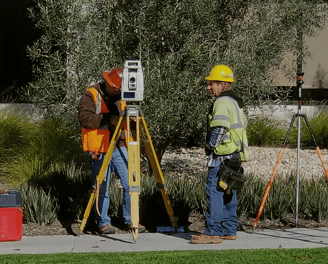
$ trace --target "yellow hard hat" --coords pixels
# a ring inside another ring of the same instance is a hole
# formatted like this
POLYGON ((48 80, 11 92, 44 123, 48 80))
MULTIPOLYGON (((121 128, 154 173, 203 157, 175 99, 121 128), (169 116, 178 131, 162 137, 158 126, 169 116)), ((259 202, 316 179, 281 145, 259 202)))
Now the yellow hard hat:
POLYGON ((228 66, 224 65, 216 65, 211 71, 208 77, 206 77, 206 80, 218 81, 229 82, 231 83, 234 82, 233 74, 231 69, 228 66))

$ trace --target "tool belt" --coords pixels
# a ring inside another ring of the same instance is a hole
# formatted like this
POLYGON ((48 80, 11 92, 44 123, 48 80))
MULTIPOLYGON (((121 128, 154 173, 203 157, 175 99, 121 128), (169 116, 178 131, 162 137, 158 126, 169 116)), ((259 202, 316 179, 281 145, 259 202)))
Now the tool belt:
POLYGON ((240 158, 238 159, 228 159, 223 161, 221 165, 221 167, 217 175, 219 179, 218 178, 218 182, 217 186, 218 190, 226 191, 235 190, 239 192, 244 184, 245 180, 246 180, 244 176, 244 170, 241 166, 241 162, 240 158))

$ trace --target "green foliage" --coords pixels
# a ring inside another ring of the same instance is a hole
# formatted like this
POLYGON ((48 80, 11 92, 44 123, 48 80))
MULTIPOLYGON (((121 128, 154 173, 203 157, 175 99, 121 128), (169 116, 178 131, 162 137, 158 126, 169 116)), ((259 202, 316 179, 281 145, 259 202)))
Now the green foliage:
POLYGON ((33 134, 33 130, 35 126, 25 117, 18 114, 20 113, 10 112, 4 110, 0 112, 0 135, 1 133, 0 142, 0 163, 6 162, 10 162, 17 154, 22 154, 25 148, 28 148, 33 134))
POLYGON ((206 182, 207 174, 200 174, 195 177, 191 178, 185 177, 180 177, 173 180, 171 177, 168 186, 168 193, 172 203, 175 215, 179 217, 178 224, 184 226, 188 225, 188 219, 191 214, 196 211, 203 213, 207 212, 206 211, 207 205, 205 195, 204 197, 206 182))
MULTIPOLYGON (((167 189, 169 197, 173 207, 174 214, 179 217, 178 221, 178 225, 187 226, 189 217, 194 211, 205 213, 207 207, 205 194, 206 176, 205 174, 201 174, 194 177, 171 177, 165 173, 165 185, 167 189)), ((144 222, 152 227, 155 221, 158 225, 170 225, 170 220, 166 211, 162 196, 156 184, 155 178, 151 175, 144 175, 142 178, 142 191, 140 196, 141 206, 141 216, 144 222)))
POLYGON ((20 191, 24 208, 24 222, 30 222, 37 223, 41 225, 52 224, 56 220, 57 216, 57 207, 56 203, 52 198, 49 193, 47 194, 43 189, 35 187, 35 186, 25 183, 20 187, 20 191))
MULTIPOLYGON (((73 160, 82 166, 87 164, 85 155, 82 150, 79 134, 81 129, 76 124, 69 124, 62 116, 60 116, 43 119, 38 123, 34 124, 32 130, 31 124, 27 122, 23 124, 26 128, 21 129, 23 133, 27 129, 31 130, 30 136, 23 134, 21 139, 29 142, 28 146, 20 145, 21 148, 19 152, 15 152, 15 158, 4 164, 4 170, 9 174, 10 182, 21 183, 27 180, 35 173, 41 172, 46 174, 51 169, 51 165, 58 164, 64 166, 73 160)), ((15 144, 13 149, 17 148, 17 145, 15 144)))
POLYGON ((115 217, 119 218, 123 216, 122 208, 123 202, 123 189, 121 186, 120 181, 117 176, 113 173, 112 172, 109 187, 110 205, 109 210, 109 214, 111 217, 115 217))
POLYGON ((263 179, 257 177, 253 174, 249 175, 247 175, 247 180, 241 190, 237 195, 238 199, 238 205, 237 214, 240 215, 244 215, 251 216, 255 217, 256 215, 262 200, 266 186, 266 184, 263 179))
MULTIPOLYGON (((247 130, 248 141, 250 146, 278 146, 282 144, 287 134, 288 129, 286 126, 285 122, 275 120, 262 116, 257 116, 249 119, 247 130)), ((328 111, 326 106, 320 104, 317 108, 313 116, 308 119, 314 137, 317 144, 320 148, 328 148, 328 111)), ((316 147, 315 143, 307 126, 304 117, 301 120, 301 147, 316 147)), ((297 146, 298 119, 296 118, 288 138, 288 143, 293 146, 297 146)))
POLYGON ((28 184, 41 188, 51 196, 52 200, 57 202, 58 210, 57 217, 60 219, 71 222, 75 222, 83 218, 83 214, 90 197, 92 184, 91 173, 86 173, 77 168, 73 162, 65 166, 53 165, 47 172, 41 171, 36 172, 28 179, 28 184))
MULTIPOLYGON (((309 120, 309 124, 313 133, 315 139, 317 144, 322 148, 328 148, 328 110, 326 106, 318 106, 316 111, 313 116, 309 120)), ((316 146, 310 132, 304 119, 302 117, 301 130, 301 142, 303 146, 308 147, 314 147, 316 146)), ((295 124, 291 132, 290 137, 290 142, 296 144, 297 143, 298 122, 296 118, 295 124)))
POLYGON ((281 145, 286 135, 286 132, 277 121, 264 117, 258 117, 254 118, 250 118, 247 130, 248 143, 252 146, 274 146, 281 145))
MULTIPOLYGON (((261 217, 265 219, 267 218, 274 219, 285 220, 287 213, 295 214, 296 210, 296 177, 295 173, 292 173, 288 176, 284 177, 280 175, 277 175, 272 185, 263 211, 261 217)), ((310 219, 320 222, 328 218, 328 209, 327 196, 328 190, 326 177, 317 179, 307 180, 301 178, 300 182, 299 199, 299 218, 310 219)), ((265 192, 267 185, 267 183, 253 175, 246 175, 247 180, 243 188, 238 195, 238 215, 241 215, 254 217, 256 216, 265 192)))
POLYGON ((145 99, 142 104, 159 159, 170 144, 183 144, 193 135, 201 142, 206 130, 206 110, 210 102, 204 87, 204 79, 215 64, 228 64, 233 68, 236 80, 233 89, 245 99, 247 106, 259 104, 271 97, 283 97, 287 92, 275 86, 273 68, 281 68, 291 78, 295 77, 294 68, 285 68, 281 63, 286 52, 293 52, 298 59, 304 60, 308 53, 298 54, 305 44, 297 37, 300 32, 305 36, 312 36, 325 25, 327 14, 327 6, 317 1, 297 0, 272 0, 266 1, 252 0, 248 1, 240 0, 230 2, 209 0, 175 1, 144 0, 140 1, 105 1, 69 0, 47 1, 36 0, 36 7, 30 10, 30 16, 44 35, 28 49, 28 55, 33 62, 34 79, 26 89, 25 98, 38 105, 58 114, 65 113, 72 117, 76 117, 76 107, 83 91, 90 85, 101 80, 101 71, 122 65, 127 58, 141 59, 143 65, 146 85, 145 99))
POLYGON ((292 177, 286 178, 276 177, 276 178, 271 187, 270 194, 265 206, 263 213, 264 217, 268 217, 272 219, 284 220, 287 214, 287 213, 291 211, 292 205, 296 198, 294 190, 293 185, 292 177))
POLYGON ((312 199, 309 199, 309 206, 308 208, 309 212, 316 221, 321 222, 326 219, 328 218, 328 189, 326 179, 321 179, 323 180, 315 181, 313 179, 310 186, 309 195, 312 199))

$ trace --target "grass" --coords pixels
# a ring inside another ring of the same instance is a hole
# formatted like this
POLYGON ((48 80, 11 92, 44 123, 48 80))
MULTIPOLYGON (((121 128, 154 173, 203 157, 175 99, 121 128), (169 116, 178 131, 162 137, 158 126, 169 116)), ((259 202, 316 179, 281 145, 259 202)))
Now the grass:
POLYGON ((223 263, 228 264, 247 263, 269 263, 328 263, 328 248, 316 248, 310 249, 306 249, 266 249, 244 250, 224 250, 220 251, 212 250, 169 251, 139 252, 93 253, 70 253, 50 254, 28 255, 0 255, 0 262, 4 264, 19 263, 45 263, 49 264, 54 263, 127 263, 170 263, 223 263))

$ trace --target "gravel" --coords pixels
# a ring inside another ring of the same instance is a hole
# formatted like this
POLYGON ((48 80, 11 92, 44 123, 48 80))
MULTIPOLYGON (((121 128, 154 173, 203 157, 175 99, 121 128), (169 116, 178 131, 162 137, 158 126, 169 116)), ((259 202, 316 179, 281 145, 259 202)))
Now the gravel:
MULTIPOLYGON (((165 152, 161 163, 163 170, 169 171, 179 176, 184 176, 191 177, 196 174, 204 172, 205 174, 207 172, 206 159, 203 148, 184 148, 177 150, 169 150, 165 152)), ((249 147, 250 160, 242 164, 246 174, 253 174, 256 176, 269 180, 277 161, 278 156, 281 149, 280 147, 249 147)), ((325 176, 323 166, 315 149, 302 149, 300 152, 300 174, 301 178, 309 179, 313 177, 318 177, 325 176)), ((288 176, 293 173, 296 175, 297 167, 297 148, 286 148, 284 152, 278 167, 277 175, 288 176)), ((327 167, 328 161, 328 149, 321 149, 322 157, 327 167)))

